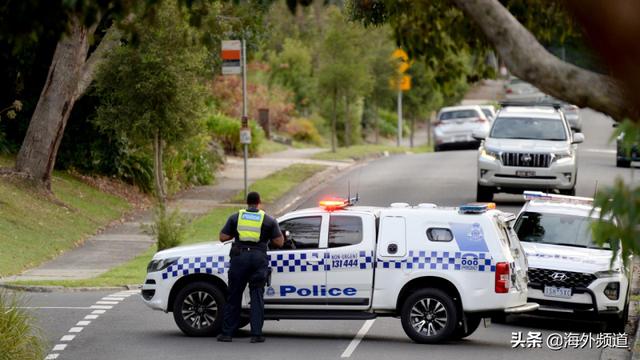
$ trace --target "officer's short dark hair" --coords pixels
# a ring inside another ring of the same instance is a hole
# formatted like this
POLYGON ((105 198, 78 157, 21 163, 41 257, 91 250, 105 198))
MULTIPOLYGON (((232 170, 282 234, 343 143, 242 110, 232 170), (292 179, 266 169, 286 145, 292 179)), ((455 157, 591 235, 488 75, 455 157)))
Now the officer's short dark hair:
POLYGON ((247 205, 251 206, 252 205, 257 205, 261 203, 261 201, 260 196, 258 192, 250 192, 247 196, 247 205))

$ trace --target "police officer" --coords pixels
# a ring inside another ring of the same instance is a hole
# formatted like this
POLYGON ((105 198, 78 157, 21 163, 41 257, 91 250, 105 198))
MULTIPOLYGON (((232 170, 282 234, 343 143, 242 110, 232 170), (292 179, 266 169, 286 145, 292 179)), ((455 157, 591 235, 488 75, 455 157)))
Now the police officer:
POLYGON ((247 196, 247 209, 230 216, 220 234, 220 241, 223 242, 235 239, 230 252, 230 267, 228 275, 229 291, 227 302, 224 308, 222 333, 218 337, 218 341, 231 342, 232 336, 239 326, 242 296, 248 283, 250 291, 250 306, 251 342, 256 343, 266 341, 262 334, 262 329, 264 317, 264 289, 268 274, 268 265, 267 246, 269 242, 276 247, 282 247, 284 239, 278 224, 275 219, 267 215, 260 208, 261 203, 260 196, 257 192, 250 192, 247 196))

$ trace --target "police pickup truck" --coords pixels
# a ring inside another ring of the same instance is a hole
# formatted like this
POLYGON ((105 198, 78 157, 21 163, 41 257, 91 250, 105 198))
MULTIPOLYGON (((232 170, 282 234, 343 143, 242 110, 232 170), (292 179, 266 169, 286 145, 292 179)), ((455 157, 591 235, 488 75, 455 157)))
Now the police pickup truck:
MULTIPOLYGON (((265 319, 370 319, 380 316, 399 317, 406 334, 417 343, 433 343, 466 337, 476 330, 482 319, 500 314, 533 311, 539 307, 534 303, 527 303, 527 265, 524 253, 512 227, 514 216, 495 209, 495 204, 471 204, 455 208, 441 208, 431 204, 410 205, 398 202, 386 208, 351 206, 351 201, 333 198, 319 202, 321 207, 291 212, 278 219, 281 228, 292 245, 288 248, 269 250, 271 278, 265 293, 265 319)), ((158 252, 148 266, 148 272, 142 291, 143 300, 151 308, 173 313, 175 322, 184 333, 191 336, 210 336, 220 331, 222 321, 221 310, 225 300, 231 243, 211 243, 179 247, 158 252)), ((243 307, 248 308, 248 292, 243 298, 243 307)))

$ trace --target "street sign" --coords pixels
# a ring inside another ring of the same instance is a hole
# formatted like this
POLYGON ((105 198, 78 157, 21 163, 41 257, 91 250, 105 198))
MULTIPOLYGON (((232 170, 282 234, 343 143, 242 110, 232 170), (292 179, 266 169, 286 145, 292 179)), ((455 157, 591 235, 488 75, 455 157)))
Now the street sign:
POLYGON ((407 75, 402 75, 399 82, 397 78, 391 78, 390 81, 390 85, 392 89, 398 90, 407 91, 411 89, 411 76, 407 75))
POLYGON ((240 40, 227 40, 222 42, 222 47, 221 51, 222 61, 222 75, 232 75, 241 74, 242 70, 241 61, 242 44, 240 40))
POLYGON ((240 143, 243 144, 251 144, 251 140, 252 140, 251 136, 251 132, 249 128, 241 128, 240 133, 240 143))
POLYGON ((404 50, 398 48, 392 53, 391 57, 397 62, 396 75, 390 79, 390 85, 392 89, 400 91, 406 91, 410 90, 411 86, 411 80, 410 76, 404 74, 411 65, 408 55, 404 50))

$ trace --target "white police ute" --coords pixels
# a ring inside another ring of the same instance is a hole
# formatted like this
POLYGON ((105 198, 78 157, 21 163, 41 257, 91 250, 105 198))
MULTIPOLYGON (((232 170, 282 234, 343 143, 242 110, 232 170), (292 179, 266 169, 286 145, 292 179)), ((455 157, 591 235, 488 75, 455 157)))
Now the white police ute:
POLYGON ((572 317, 601 320, 605 320, 609 331, 622 332, 627 320, 629 304, 629 274, 624 268, 622 260, 619 255, 611 262, 613 254, 609 246, 601 247, 592 242, 591 222, 599 217, 599 209, 593 209, 593 199, 589 198, 550 194, 534 191, 525 191, 524 196, 527 201, 521 211, 514 227, 526 253, 529 265, 529 299, 540 304, 540 312, 558 316, 566 314, 572 317))
MULTIPOLYGON (((520 244, 511 227, 515 216, 496 210, 494 204, 472 204, 454 208, 439 208, 432 204, 409 205, 400 202, 384 208, 352 206, 351 200, 329 199, 320 202, 320 207, 291 212, 278 219, 281 228, 286 235, 285 248, 268 250, 272 274, 265 293, 265 319, 370 319, 380 316, 400 317, 404 330, 410 338, 419 343, 433 343, 466 337, 476 330, 482 319, 499 314, 535 311, 538 304, 527 302, 527 273, 526 260, 520 244)), ((153 309, 172 312, 178 327, 186 334, 192 336, 209 336, 220 332, 227 287, 227 276, 231 243, 212 243, 178 247, 158 252, 149 265, 142 293, 145 303, 153 309)), ((248 310, 249 295, 245 293, 242 305, 248 310)))

